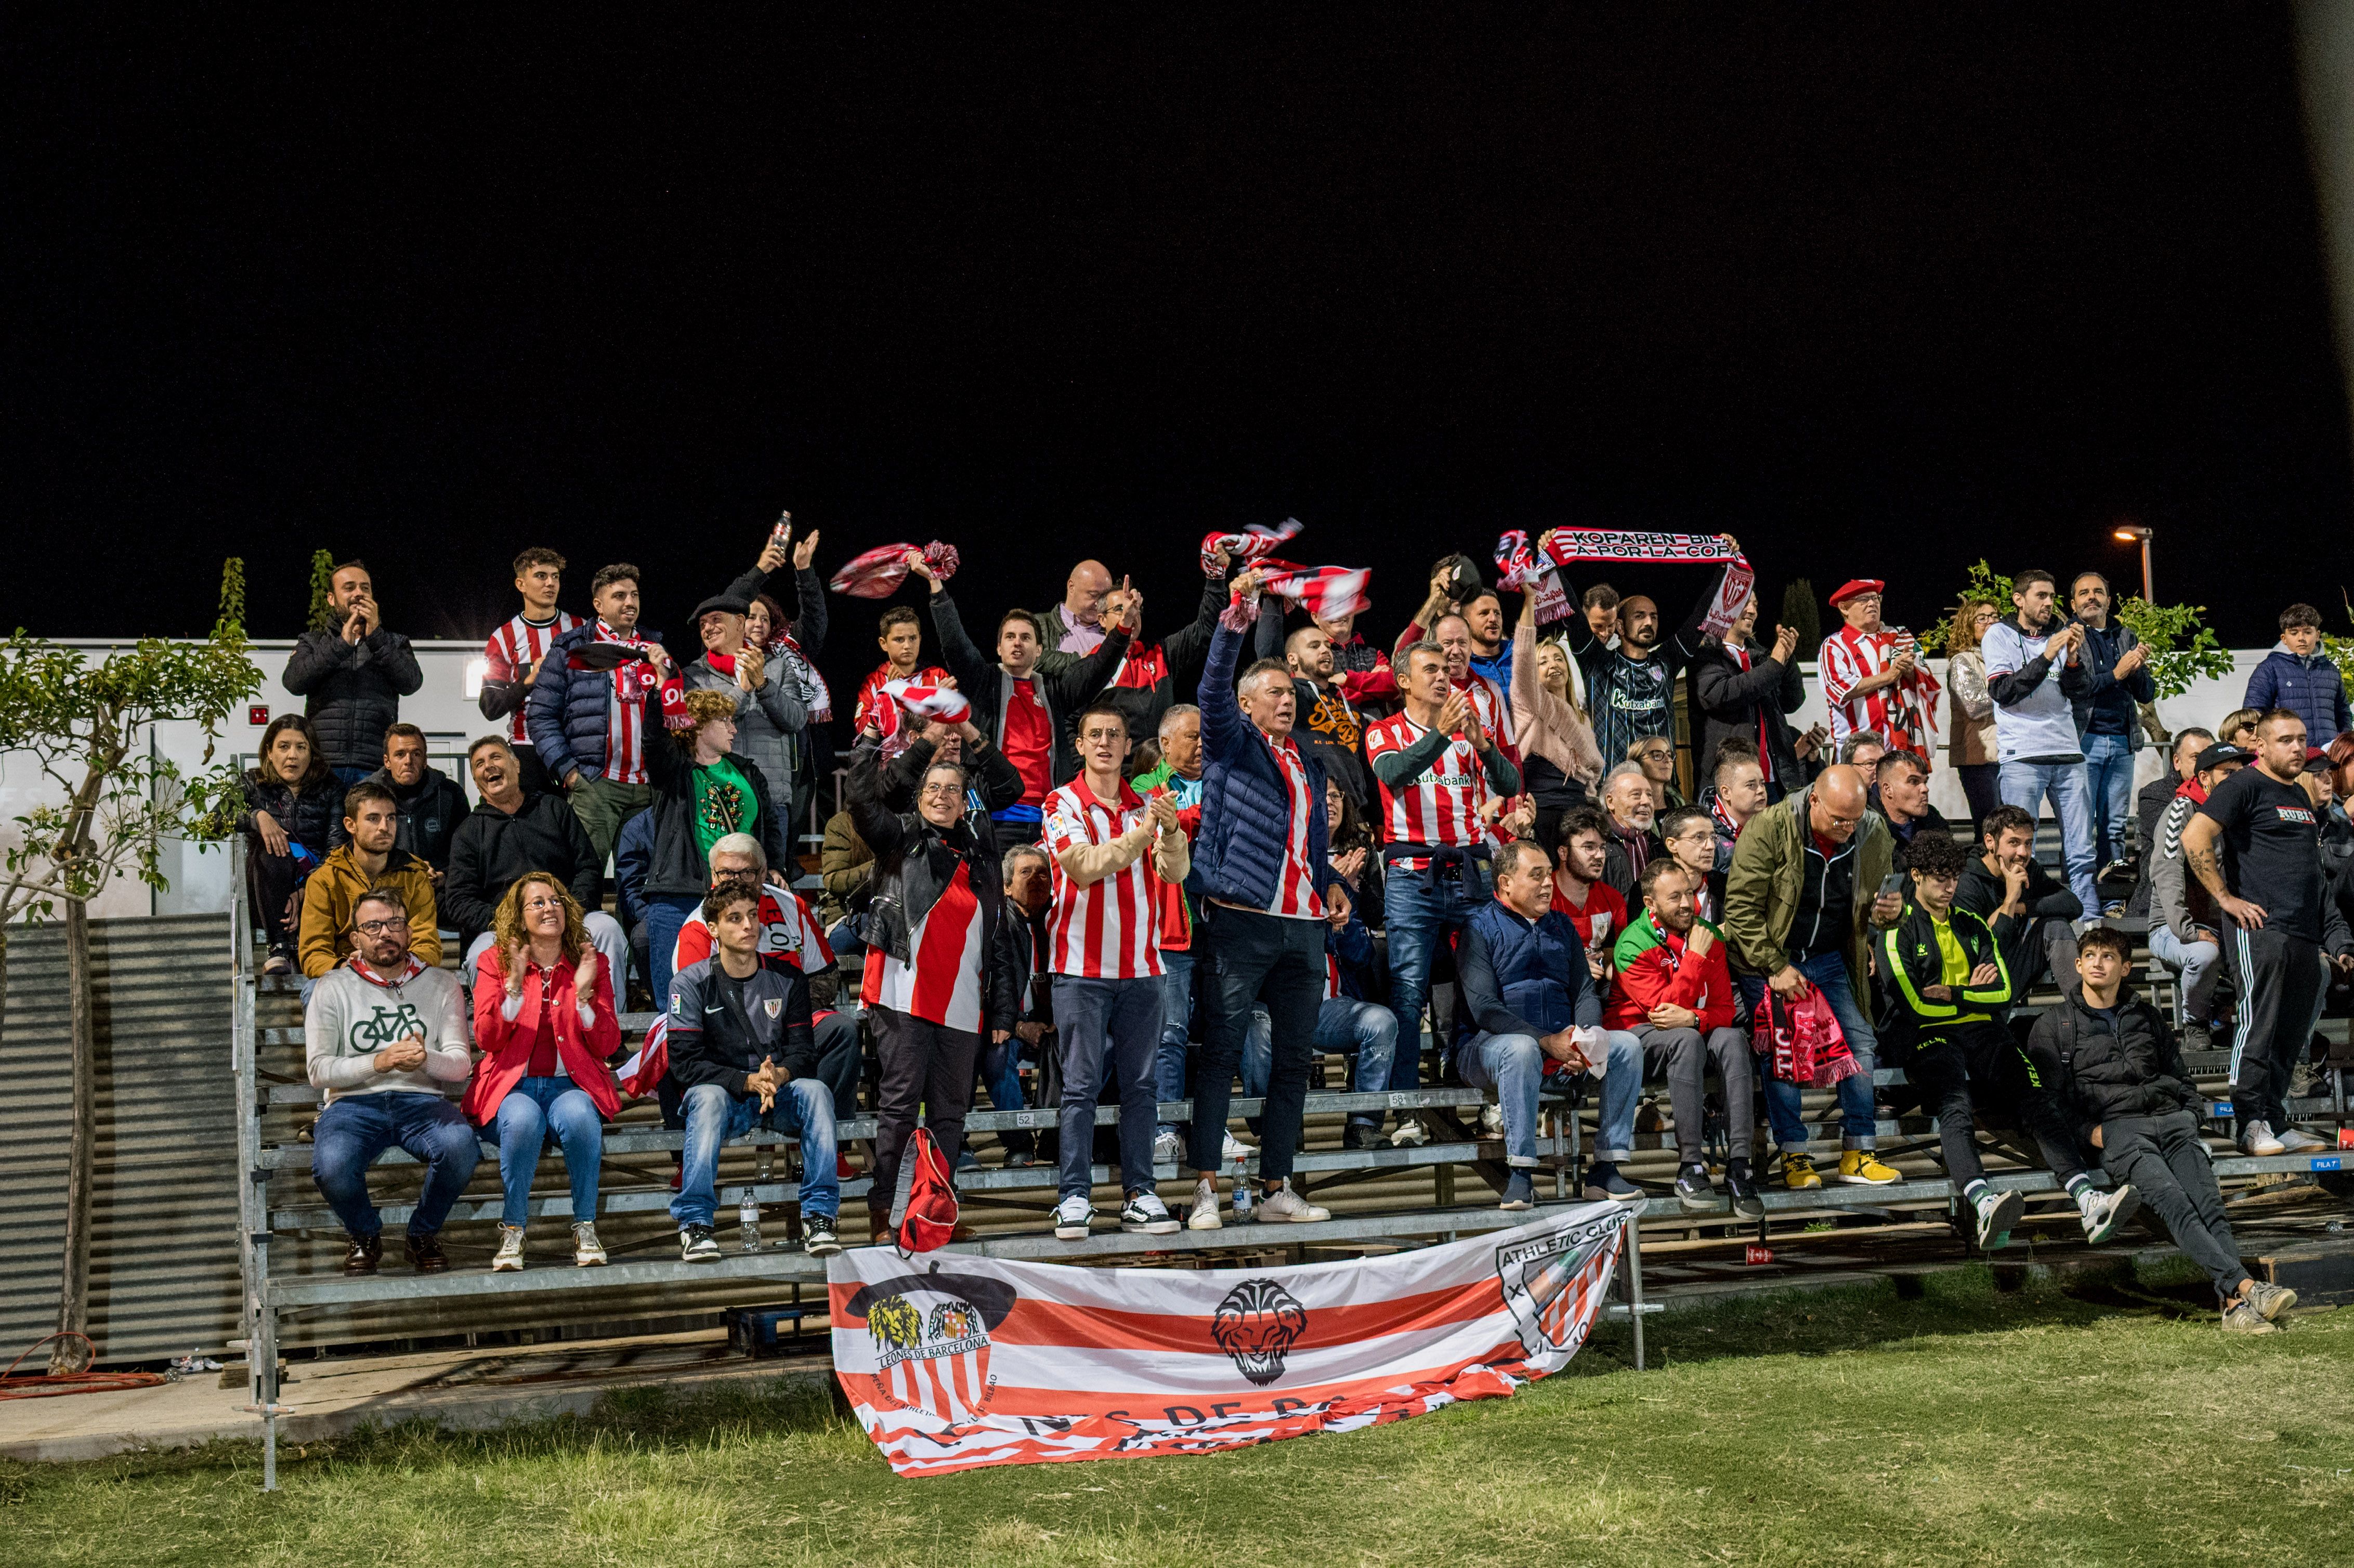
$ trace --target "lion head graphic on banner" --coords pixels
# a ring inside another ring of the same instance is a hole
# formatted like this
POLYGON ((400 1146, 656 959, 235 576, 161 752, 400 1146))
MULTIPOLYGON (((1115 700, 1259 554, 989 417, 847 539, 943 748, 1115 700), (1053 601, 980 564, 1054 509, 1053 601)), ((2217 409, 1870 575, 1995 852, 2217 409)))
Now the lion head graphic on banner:
POLYGON ((1219 1304, 1213 1318, 1212 1337, 1250 1383, 1264 1387, 1283 1376, 1287 1353, 1305 1331, 1307 1308, 1289 1292, 1273 1279, 1253 1278, 1237 1285, 1219 1304))

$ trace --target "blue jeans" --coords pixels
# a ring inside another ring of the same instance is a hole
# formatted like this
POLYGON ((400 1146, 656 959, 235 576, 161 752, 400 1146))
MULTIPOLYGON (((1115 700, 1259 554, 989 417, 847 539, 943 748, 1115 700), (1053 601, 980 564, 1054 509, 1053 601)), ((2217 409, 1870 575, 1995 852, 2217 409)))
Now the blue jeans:
MULTIPOLYGON (((1170 1102, 1184 1099, 1188 1047, 1191 1037, 1194 959, 1190 951, 1162 954, 1163 968, 1161 1024, 1155 1065, 1156 1090, 1160 1102, 1170 1102)), ((1172 1123, 1157 1123, 1156 1132, 1166 1133, 1177 1130, 1172 1123)))
POLYGON ((314 1181, 348 1234, 363 1240, 379 1234, 382 1224, 366 1187, 365 1171, 387 1149, 398 1146, 425 1165, 426 1181, 407 1228, 410 1236, 429 1235, 440 1230, 452 1205, 467 1186, 482 1151, 475 1133, 456 1104, 438 1095, 409 1091, 343 1096, 325 1107, 314 1127, 312 1167, 314 1181))
POLYGON ((1400 1091, 1412 1090, 1419 1084, 1424 1011, 1427 1002, 1431 952, 1444 931, 1459 928, 1469 911, 1487 899, 1489 869, 1485 863, 1470 863, 1458 876, 1442 876, 1433 870, 1411 871, 1394 863, 1386 867, 1384 892, 1386 940, 1391 980, 1390 1003, 1403 1043, 1394 1054, 1390 1088, 1400 1091))
POLYGON ((2002 803, 2018 807, 2038 818, 2044 797, 2049 796, 2061 829, 2063 861, 2070 886, 2083 905, 2086 916, 2097 916, 2101 906, 2096 889, 2094 832, 2087 770, 2084 763, 2033 763, 2008 760, 1999 765, 2002 803))
MULTIPOLYGON (((992 1109, 1002 1112, 1030 1109, 1020 1072, 1023 1053, 1031 1050, 1018 1035, 1010 1034, 1004 1042, 983 1044, 979 1060, 981 1082, 988 1093, 992 1109)), ((1026 1128, 1007 1128, 997 1134, 1001 1145, 1008 1154, 1030 1154, 1035 1150, 1035 1135, 1026 1128)))
POLYGON ((2220 944, 2207 940, 2184 943, 2163 921, 2153 921, 2147 937, 2151 958, 2178 974, 2178 998, 2174 1019, 2178 1027, 2194 1018, 2203 1022, 2208 1022, 2213 996, 2208 980, 2221 957, 2220 944))
MULTIPOLYGON (((1467 1086, 1496 1092, 1504 1128, 1507 1164, 1516 1169, 1537 1165, 1536 1135, 1539 1094, 1543 1083, 1544 1056, 1537 1039, 1532 1035, 1478 1033, 1455 1052, 1456 1069, 1467 1086)), ((1614 1031, 1607 1033, 1601 1145, 1609 1145, 1615 1097, 1623 1099, 1623 1128, 1617 1140, 1622 1146, 1631 1141, 1631 1124, 1642 1078, 1643 1051, 1632 1033, 1614 1031)), ((1614 1161, 1628 1156, 1598 1146, 1596 1159, 1614 1161)))
POLYGON ((678 935, 688 918, 701 906, 702 899, 693 895, 649 895, 645 901, 645 920, 649 942, 649 982, 658 1011, 668 1011, 673 954, 678 935))
MULTIPOLYGON (((1841 1029, 1851 1054, 1862 1071, 1840 1081, 1837 1089, 1845 1148, 1866 1150, 1876 1148, 1875 1097, 1871 1074, 1876 1063, 1876 1038, 1870 1021, 1858 1007, 1850 987, 1844 956, 1836 950, 1797 963, 1800 973, 1823 992, 1841 1029)), ((1770 1056, 1758 1057, 1758 1070, 1764 1084, 1768 1122, 1777 1146, 1789 1150, 1807 1141, 1801 1113, 1802 1087, 1776 1079, 1770 1072, 1770 1056)), ((1737 981, 1753 1012, 1762 1004, 1767 984, 1763 977, 1743 976, 1737 981)))
POLYGON ((1597 1121, 1595 1160, 1616 1164, 1632 1158, 1633 1128, 1645 1071, 1646 1053, 1639 1038, 1629 1031, 1608 1031, 1606 1035, 1606 1055, 1597 1121))
MULTIPOLYGON (((2087 735, 2084 741, 2089 797, 2094 827, 2093 841, 2100 865, 2126 859, 2126 826, 2133 818, 2133 782, 2136 754, 2126 736, 2087 735)), ((2097 913, 2097 906, 2087 904, 2087 915, 2097 913)))
POLYGON ((697 1084, 687 1088, 683 1099, 685 1130, 681 1190, 669 1207, 675 1224, 711 1225, 715 1211, 716 1167, 723 1144, 762 1127, 799 1140, 803 1162, 799 1199, 804 1216, 833 1217, 840 1208, 834 1108, 831 1090, 816 1077, 795 1077, 778 1093, 771 1111, 761 1113, 758 1096, 737 1097, 717 1084, 697 1084))
MULTIPOLYGON (((1384 1006, 1335 997, 1322 1001, 1313 1043, 1317 1053, 1343 1052, 1355 1058, 1352 1082, 1357 1093, 1384 1092, 1390 1088, 1398 1030, 1396 1017, 1384 1006)), ((1239 1074, 1246 1097, 1265 1095, 1272 1065, 1272 1024, 1264 1007, 1254 1007, 1246 1039, 1239 1074)), ((1379 1126, 1383 1117, 1381 1112, 1352 1112, 1347 1119, 1352 1125, 1379 1126)))
POLYGON ((1161 1014, 1162 986, 1160 978, 1112 980, 1055 975, 1053 980, 1053 1008, 1061 1045, 1062 1086, 1059 1124, 1060 1197, 1090 1192, 1094 1118, 1106 1071, 1115 1074, 1119 1088, 1119 1140, 1122 1184, 1128 1192, 1151 1191, 1157 1088, 1155 1057, 1161 1014))
POLYGON ((503 1195, 502 1224, 520 1228, 526 1224, 529 1195, 539 1156, 549 1129, 554 1131, 561 1150, 570 1187, 570 1217, 573 1224, 591 1222, 596 1218, 601 1156, 601 1118, 593 1101, 567 1076, 524 1076, 507 1094, 494 1113, 503 1195))

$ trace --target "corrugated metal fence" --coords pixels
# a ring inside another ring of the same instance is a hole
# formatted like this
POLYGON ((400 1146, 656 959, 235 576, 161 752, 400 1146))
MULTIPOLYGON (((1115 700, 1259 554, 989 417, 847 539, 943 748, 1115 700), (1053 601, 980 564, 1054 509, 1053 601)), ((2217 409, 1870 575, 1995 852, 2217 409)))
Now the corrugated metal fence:
MULTIPOLYGON (((239 1333, 236 1099, 230 1042, 229 919, 225 915, 91 921, 97 1075, 90 1331, 103 1362, 150 1359, 198 1348, 216 1351, 239 1333)), ((71 1104, 70 1026, 63 927, 16 926, 9 931, 6 1010, 0 1040, 0 1361, 56 1328, 71 1104)))

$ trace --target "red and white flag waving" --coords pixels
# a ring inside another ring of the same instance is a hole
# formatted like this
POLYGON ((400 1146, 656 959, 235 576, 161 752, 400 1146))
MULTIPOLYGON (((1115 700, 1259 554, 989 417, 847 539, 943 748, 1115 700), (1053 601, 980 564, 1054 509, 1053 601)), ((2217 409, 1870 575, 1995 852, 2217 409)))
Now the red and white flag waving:
POLYGON ((1394 1255, 1338 1263, 1227 1270, 1106 1269, 1001 1260, 947 1251, 913 1265, 891 1248, 853 1248, 828 1260, 834 1367, 857 1418, 899 1476, 928 1476, 986 1466, 1198 1453, 1387 1423, 1465 1400, 1501 1396, 1568 1363, 1600 1310, 1628 1221, 1623 1207, 1596 1202, 1495 1234, 1394 1255))
POLYGON ((1267 581, 1266 590, 1280 597, 1298 601, 1310 616, 1320 620, 1359 613, 1370 607, 1369 569, 1328 567, 1278 576, 1267 581))
POLYGON ((899 680, 885 683, 884 691, 912 715, 949 724, 961 723, 970 715, 970 701, 953 688, 899 680))

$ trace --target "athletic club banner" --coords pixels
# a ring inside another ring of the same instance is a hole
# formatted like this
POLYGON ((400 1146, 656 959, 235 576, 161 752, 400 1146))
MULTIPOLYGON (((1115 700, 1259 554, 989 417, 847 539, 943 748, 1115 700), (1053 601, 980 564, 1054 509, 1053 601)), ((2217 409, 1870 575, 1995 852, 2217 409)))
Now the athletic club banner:
POLYGON ((1464 1400, 1500 1397, 1565 1365, 1587 1336, 1617 1263, 1628 1211, 1607 1202, 1581 1206, 1507 1232, 1374 1259, 1259 1269, 1099 1268, 934 1253, 908 1259, 888 1246, 849 1249, 829 1261, 834 1368, 858 1419, 899 1476, 928 1476, 988 1466, 1199 1453, 1387 1423, 1464 1400))

